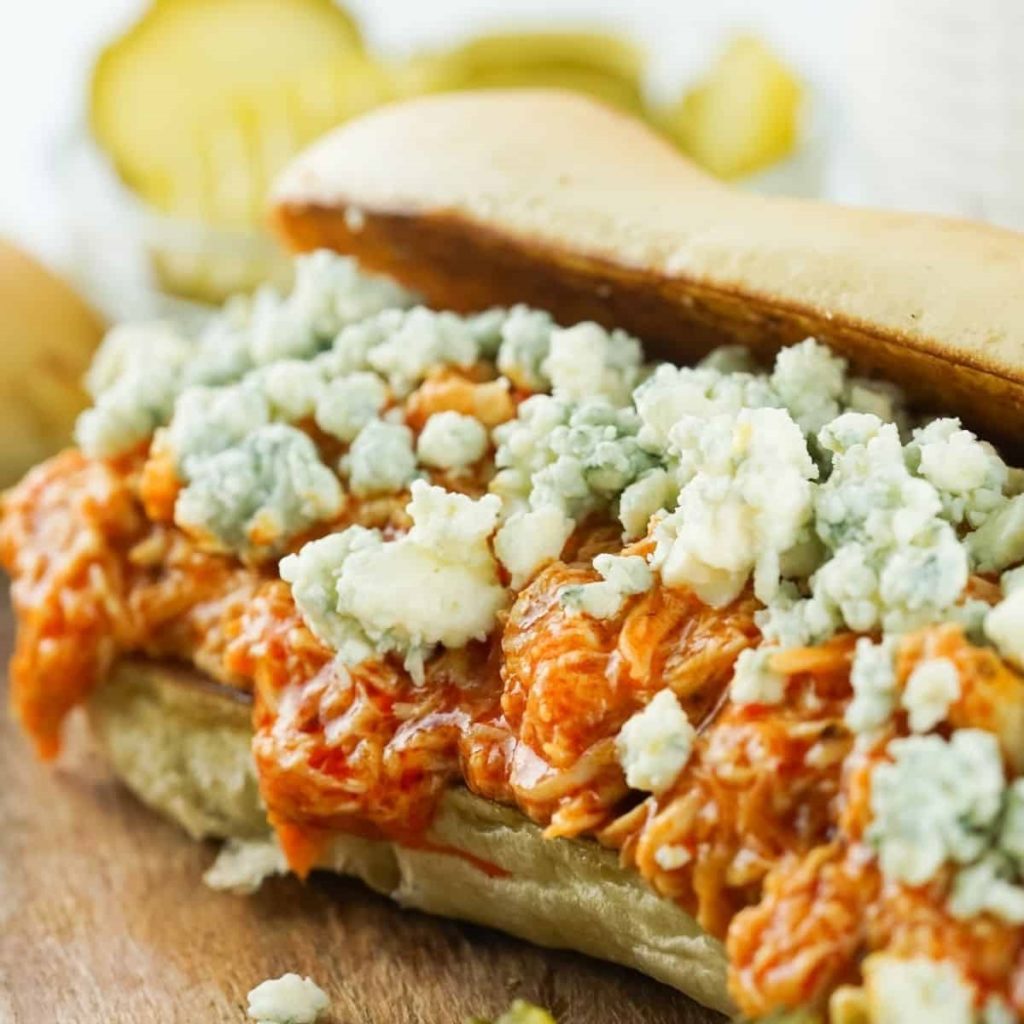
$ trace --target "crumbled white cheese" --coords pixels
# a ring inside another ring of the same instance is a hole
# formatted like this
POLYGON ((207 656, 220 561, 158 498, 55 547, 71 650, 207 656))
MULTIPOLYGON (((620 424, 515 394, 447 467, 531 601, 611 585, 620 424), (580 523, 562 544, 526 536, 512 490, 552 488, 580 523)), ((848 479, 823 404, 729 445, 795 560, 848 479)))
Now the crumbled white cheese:
POLYGON ((765 618, 766 637, 777 640, 772 631, 784 629, 794 638, 804 628, 800 643, 819 642, 841 624, 861 633, 880 628, 888 632, 904 632, 947 617, 968 583, 967 555, 952 526, 942 518, 942 504, 934 486, 908 471, 897 427, 868 414, 846 413, 832 421, 818 434, 818 445, 832 460, 831 474, 815 493, 815 529, 827 552, 827 558, 811 579, 811 598, 802 603, 783 598, 784 607, 765 618))
POLYGON ((189 479, 203 460, 240 443, 250 434, 270 421, 270 408, 263 391, 248 379, 245 383, 218 387, 190 387, 180 394, 174 406, 174 413, 163 437, 162 444, 170 454, 185 477, 189 479))
POLYGON ((368 350, 366 358, 371 368, 386 377, 393 391, 398 395, 405 395, 424 379, 429 371, 439 365, 448 364, 469 367, 477 361, 480 355, 478 342, 466 320, 450 312, 436 312, 421 306, 395 316, 392 310, 387 312, 388 328, 386 338, 368 350))
POLYGON ((194 353, 194 345, 167 324, 128 325, 113 329, 105 338, 86 377, 86 384, 94 399, 94 406, 80 414, 75 429, 76 442, 88 456, 101 458, 113 457, 128 450, 148 437, 169 418, 177 395, 183 384, 187 366, 194 353))
POLYGON ((1010 499, 988 517, 984 524, 967 536, 965 543, 973 565, 980 572, 1000 571, 1024 560, 1024 495, 1019 495, 1010 499))
POLYGON ((919 475, 930 482, 939 493, 945 516, 954 524, 967 523, 977 528, 1005 502, 1003 492, 1008 476, 1008 468, 991 445, 978 439, 972 432, 962 429, 957 418, 936 419, 924 427, 914 431, 913 440, 907 448, 907 459, 919 475))
POLYGON ((287 973, 276 979, 267 979, 248 992, 247 1016, 260 1024, 314 1024, 329 1007, 330 1001, 325 992, 308 977, 303 978, 294 973, 287 973))
POLYGON ((107 332, 95 354, 84 378, 85 387, 92 398, 97 399, 125 376, 148 371, 152 374, 178 376, 195 352, 195 345, 171 323, 162 321, 117 325, 107 332))
POLYGON ((1024 565, 1019 567, 1003 572, 1000 578, 1000 585, 1003 592, 1004 596, 1008 596, 1024 587, 1024 565))
POLYGON ((737 415, 743 408, 778 407, 781 403, 765 376, 742 373, 723 373, 711 368, 682 368, 660 363, 654 371, 634 392, 634 403, 641 425, 639 440, 644 448, 653 452, 662 452, 669 446, 669 433, 681 419, 691 417, 705 420, 725 414, 737 415))
POLYGON ((631 409, 616 409, 603 399, 592 399, 573 405, 546 395, 536 395, 519 405, 517 418, 494 429, 497 473, 489 488, 511 505, 527 505, 535 509, 551 505, 575 520, 614 501, 623 490, 656 464, 654 458, 640 449, 635 436, 639 423, 631 409))
POLYGON ((768 705, 780 703, 784 697, 786 680, 784 676, 772 670, 769 663, 776 650, 770 647, 763 647, 758 649, 747 649, 740 652, 735 665, 733 678, 730 687, 730 697, 734 702, 742 704, 759 704, 768 705))
POLYGON ((510 583, 513 589, 521 589, 545 564, 558 558, 574 528, 574 522, 555 506, 547 506, 542 508, 513 514, 503 524, 495 536, 494 547, 495 554, 511 575, 510 583))
POLYGON ((312 415, 324 386, 323 374, 319 365, 314 361, 288 359, 267 365, 255 375, 275 417, 287 421, 296 421, 312 415))
POLYGON ((212 889, 246 895, 256 892, 267 878, 288 873, 289 867, 280 846, 275 839, 242 839, 230 838, 223 844, 214 862, 203 875, 203 882, 212 889))
POLYGON ((771 601, 779 584, 781 555, 796 543, 812 512, 811 481, 819 472, 809 454, 803 434, 785 410, 764 407, 702 420, 692 416, 682 417, 671 430, 669 439, 690 479, 681 490, 676 510, 659 521, 653 533, 657 544, 651 561, 667 586, 688 586, 706 603, 722 607, 737 597, 753 571, 755 592, 763 602, 771 601))
POLYGON ((1019 1024, 1019 1017, 1009 1004, 1000 995, 992 993, 986 1001, 982 1009, 981 1018, 981 1024, 1019 1024))
POLYGON ((663 870, 672 871, 680 869, 692 860, 692 854, 686 847, 680 844, 664 844, 657 847, 654 854, 655 863, 663 870))
POLYGON ((960 677, 956 665, 947 658, 938 657, 921 660, 915 667, 908 678, 902 697, 902 706, 907 712, 910 729, 916 733, 926 733, 946 719, 951 705, 960 697, 961 689, 960 677))
POLYGON ((805 599, 796 585, 788 580, 782 583, 776 596, 767 606, 755 613, 755 621, 765 641, 784 648, 803 646, 819 642, 832 634, 839 625, 839 619, 834 611, 823 603, 812 599, 805 599))
POLYGON ((1013 861, 1019 874, 1024 875, 1024 778, 1017 778, 1007 787, 998 843, 999 850, 1013 861))
POLYGON ((358 496, 398 492, 402 490, 416 477, 416 459, 413 447, 413 433, 408 427, 379 420, 371 420, 359 433, 342 463, 343 470, 347 472, 350 490, 358 496))
POLYGON ((430 415, 417 441, 417 454, 421 463, 428 466, 445 469, 456 469, 468 466, 482 458, 487 449, 489 441, 487 430, 477 418, 454 411, 445 411, 430 415))
POLYGON ((294 600, 310 630, 329 647, 342 653, 342 661, 355 664, 371 656, 374 650, 362 630, 350 620, 339 615, 337 588, 339 578, 346 561, 353 552, 363 549, 375 549, 381 546, 382 540, 379 531, 356 526, 351 527, 306 544, 296 553, 283 558, 278 565, 281 578, 290 585, 294 600))
POLYGON ((475 500, 416 480, 407 509, 414 523, 408 535, 386 542, 378 531, 353 527, 307 545, 281 563, 281 576, 291 584, 296 603, 311 629, 337 649, 343 662, 354 663, 393 651, 402 654, 414 675, 420 674, 423 655, 438 643, 453 649, 486 637, 509 598, 500 582, 488 542, 497 525, 500 503, 493 495, 475 500))
POLYGON ((698 368, 710 369, 722 374, 744 373, 749 374, 755 374, 759 372, 759 367, 756 359, 750 349, 744 345, 735 344, 719 346, 712 350, 697 364, 698 368))
POLYGON ((1019 667, 1024 668, 1024 587, 1013 590, 998 604, 987 613, 984 620, 983 629, 986 636, 996 647, 1001 655, 1019 667))
POLYGON ((974 991, 951 961, 936 961, 921 957, 904 959, 885 954, 877 954, 867 958, 863 966, 868 1011, 867 1018, 873 1024, 910 1024, 916 1022, 931 1024, 974 1024, 974 991))
POLYGON ((409 307, 416 297, 388 277, 370 274, 360 268, 354 259, 322 249, 296 258, 294 284, 288 301, 301 319, 310 324, 312 329, 321 336, 334 336, 347 324, 363 320, 382 310, 409 307))
POLYGON ((956 874, 948 906, 954 917, 968 918, 985 912, 1012 924, 1024 924, 1024 887, 1021 883, 1024 876, 1024 779, 1018 778, 1006 787, 997 831, 990 837, 991 847, 978 861, 963 868, 956 874))
POLYGON ((296 259, 294 285, 289 295, 282 299, 269 289, 261 289, 254 298, 245 327, 251 362, 260 367, 283 359, 310 358, 347 325, 369 317, 381 311, 391 311, 408 305, 413 297, 389 279, 364 274, 353 261, 325 250, 321 250, 296 259))
POLYGON ((961 869, 956 875, 948 903, 949 912, 956 918, 965 919, 985 913, 990 914, 1009 924, 1016 925, 1024 924, 1024 887, 1011 881, 1013 870, 1009 862, 997 853, 990 853, 977 862, 961 869))
POLYGON ((533 392, 542 392, 550 389, 552 383, 542 368, 549 354, 551 334, 555 326, 549 314, 517 304, 510 310, 501 328, 501 341, 497 356, 497 369, 518 388, 533 392))
POLYGON ((178 496, 175 508, 175 520, 184 530, 217 539, 220 546, 248 557, 261 557, 278 549, 283 542, 313 524, 338 514, 343 497, 337 477, 321 462, 313 442, 303 433, 285 424, 269 424, 247 435, 238 445, 199 460, 191 468, 191 480, 178 496))
POLYGON ((638 341, 622 331, 609 332, 595 323, 585 322, 566 329, 556 329, 551 333, 549 354, 542 367, 544 373, 551 382, 552 392, 557 399, 573 402, 603 395, 615 406, 627 403, 639 377, 642 350, 638 341))
POLYGON ((851 378, 848 382, 843 404, 847 411, 871 414, 886 422, 896 423, 902 435, 905 429, 905 396, 899 386, 887 381, 871 380, 859 378, 851 378))
POLYGON ((320 429, 344 442, 352 442, 364 427, 376 418, 387 403, 389 390, 380 377, 373 373, 356 371, 331 379, 321 390, 315 406, 315 421, 320 429))
POLYGON ((405 314, 399 310, 384 310, 375 316, 345 326, 334 339, 330 349, 318 355, 313 361, 319 365, 326 378, 330 379, 372 370, 369 360, 370 352, 385 340, 389 333, 402 323, 405 314))
POLYGON ((666 687, 657 693, 643 709, 635 713, 622 727, 616 739, 616 749, 628 783, 632 788, 657 793, 663 792, 672 785, 689 760, 696 734, 675 694, 666 687))
POLYGON ((468 316, 465 321, 477 343, 481 358, 493 361, 497 356, 502 340, 502 331, 506 321, 510 315, 510 311, 502 307, 494 307, 482 312, 468 316))
POLYGON ((997 739, 993 734, 974 728, 956 730, 948 741, 934 734, 893 740, 887 750, 894 760, 877 765, 872 775, 870 805, 874 817, 866 835, 877 851, 883 873, 888 877, 916 886, 929 881, 947 861, 965 865, 980 857, 989 843, 989 834, 1000 813, 1004 786, 1003 767, 997 739))
POLYGON ((575 613, 584 613, 596 618, 607 619, 617 616, 628 597, 647 592, 653 586, 654 576, 646 561, 640 556, 619 556, 608 554, 599 554, 594 560, 593 565, 602 578, 600 582, 564 587, 560 592, 560 601, 565 608, 575 613))
POLYGON ((815 433, 840 413, 840 403, 846 384, 846 361, 812 338, 807 338, 801 343, 784 348, 778 353, 770 380, 774 390, 793 418, 806 433, 815 433))
POLYGON ((275 316, 281 300, 271 289, 259 289, 255 295, 238 295, 229 299, 220 311, 209 319, 199 331, 196 353, 190 362, 187 375, 189 383, 208 386, 214 386, 235 382, 255 368, 251 352, 251 324, 262 316, 275 316))
POLYGON ((678 488, 672 475, 664 468, 655 468, 647 471, 624 489, 619 498, 619 519, 623 526, 625 539, 629 540, 644 536, 647 532, 651 517, 656 513, 673 505, 678 497, 678 488))
POLYGON ((117 384, 103 393, 93 407, 81 413, 75 425, 75 440, 85 454, 95 458, 109 458, 121 454, 147 438, 167 418, 177 392, 176 383, 158 375, 135 374, 122 377, 117 384))
POLYGON ((896 706, 896 690, 895 657, 900 641, 899 637, 885 636, 877 645, 865 636, 857 640, 851 672, 851 683, 854 695, 845 712, 845 722, 853 732, 864 732, 876 729, 888 722, 896 706))

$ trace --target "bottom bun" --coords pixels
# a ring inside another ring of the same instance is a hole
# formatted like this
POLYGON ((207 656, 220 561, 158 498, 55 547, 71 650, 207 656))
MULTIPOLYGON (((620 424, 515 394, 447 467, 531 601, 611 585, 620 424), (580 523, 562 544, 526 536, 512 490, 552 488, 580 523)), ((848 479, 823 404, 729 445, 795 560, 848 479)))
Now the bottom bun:
MULTIPOLYGON (((587 840, 543 839, 540 829, 518 812, 457 788, 447 792, 426 838, 427 844, 446 850, 416 849, 388 841, 342 836, 336 839, 320 867, 356 877, 406 907, 489 926, 543 946, 572 949, 633 968, 674 987, 709 1007, 728 1012, 725 949, 672 901, 659 897, 638 875, 619 866, 616 855, 587 840), (480 863, 496 866, 500 872, 486 872, 480 863)), ((251 755, 250 703, 244 695, 209 682, 194 671, 145 660, 129 660, 121 663, 88 703, 89 720, 116 773, 146 804, 180 824, 192 837, 255 838, 268 834, 251 755)))

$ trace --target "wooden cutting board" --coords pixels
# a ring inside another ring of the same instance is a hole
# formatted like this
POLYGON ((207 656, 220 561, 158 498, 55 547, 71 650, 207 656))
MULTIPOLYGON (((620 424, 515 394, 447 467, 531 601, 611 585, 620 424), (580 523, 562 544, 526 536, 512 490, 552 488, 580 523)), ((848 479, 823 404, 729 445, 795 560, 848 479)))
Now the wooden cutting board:
MULTIPOLYGON (((55 766, 37 764, 7 713, 4 690, 0 738, 0 1023, 22 1024, 243 1024, 247 990, 263 979, 290 971, 311 975, 332 997, 330 1024, 460 1024, 472 1015, 495 1015, 514 998, 523 997, 549 1007, 562 1024, 709 1024, 722 1018, 641 975, 569 953, 542 950, 491 931, 403 911, 351 881, 318 876, 305 886, 293 878, 271 880, 255 896, 243 898, 207 890, 199 878, 215 854, 213 844, 197 844, 136 802, 110 775, 91 745, 81 719, 71 722, 65 751, 55 766)), ((0 658, 5 666, 10 653, 11 618, 5 595, 0 610, 0 658)))

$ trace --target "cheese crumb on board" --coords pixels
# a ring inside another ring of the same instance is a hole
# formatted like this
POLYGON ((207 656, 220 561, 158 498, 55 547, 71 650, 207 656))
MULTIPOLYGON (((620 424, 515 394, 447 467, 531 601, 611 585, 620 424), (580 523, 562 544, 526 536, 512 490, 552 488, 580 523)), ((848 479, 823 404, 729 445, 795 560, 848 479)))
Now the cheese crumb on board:
POLYGON ((330 1002, 327 995, 311 978, 292 973, 287 973, 278 978, 265 980, 248 992, 247 1016, 258 1024, 314 1024, 328 1008, 330 1002))

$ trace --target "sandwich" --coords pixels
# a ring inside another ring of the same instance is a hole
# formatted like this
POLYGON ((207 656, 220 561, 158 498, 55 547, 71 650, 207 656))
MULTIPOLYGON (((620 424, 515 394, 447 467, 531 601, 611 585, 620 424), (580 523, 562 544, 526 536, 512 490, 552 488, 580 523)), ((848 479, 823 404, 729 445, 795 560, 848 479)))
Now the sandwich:
POLYGON ((298 253, 293 290, 233 300, 192 333, 170 324, 119 325, 104 340, 85 381, 94 401, 76 424, 76 446, 31 471, 3 500, 0 541, 19 627, 12 671, 14 709, 41 757, 55 756, 66 714, 82 705, 114 770, 143 800, 196 836, 228 840, 211 880, 242 886, 277 868, 344 871, 406 905, 629 965, 724 1013, 847 1024, 923 1021, 992 1024, 1021 1019, 1024 1003, 1024 473, 1012 464, 1024 412, 1024 237, 976 224, 742 195, 704 176, 638 121, 567 93, 495 92, 415 99, 349 123, 302 154, 278 181, 271 214, 281 238, 298 253))

